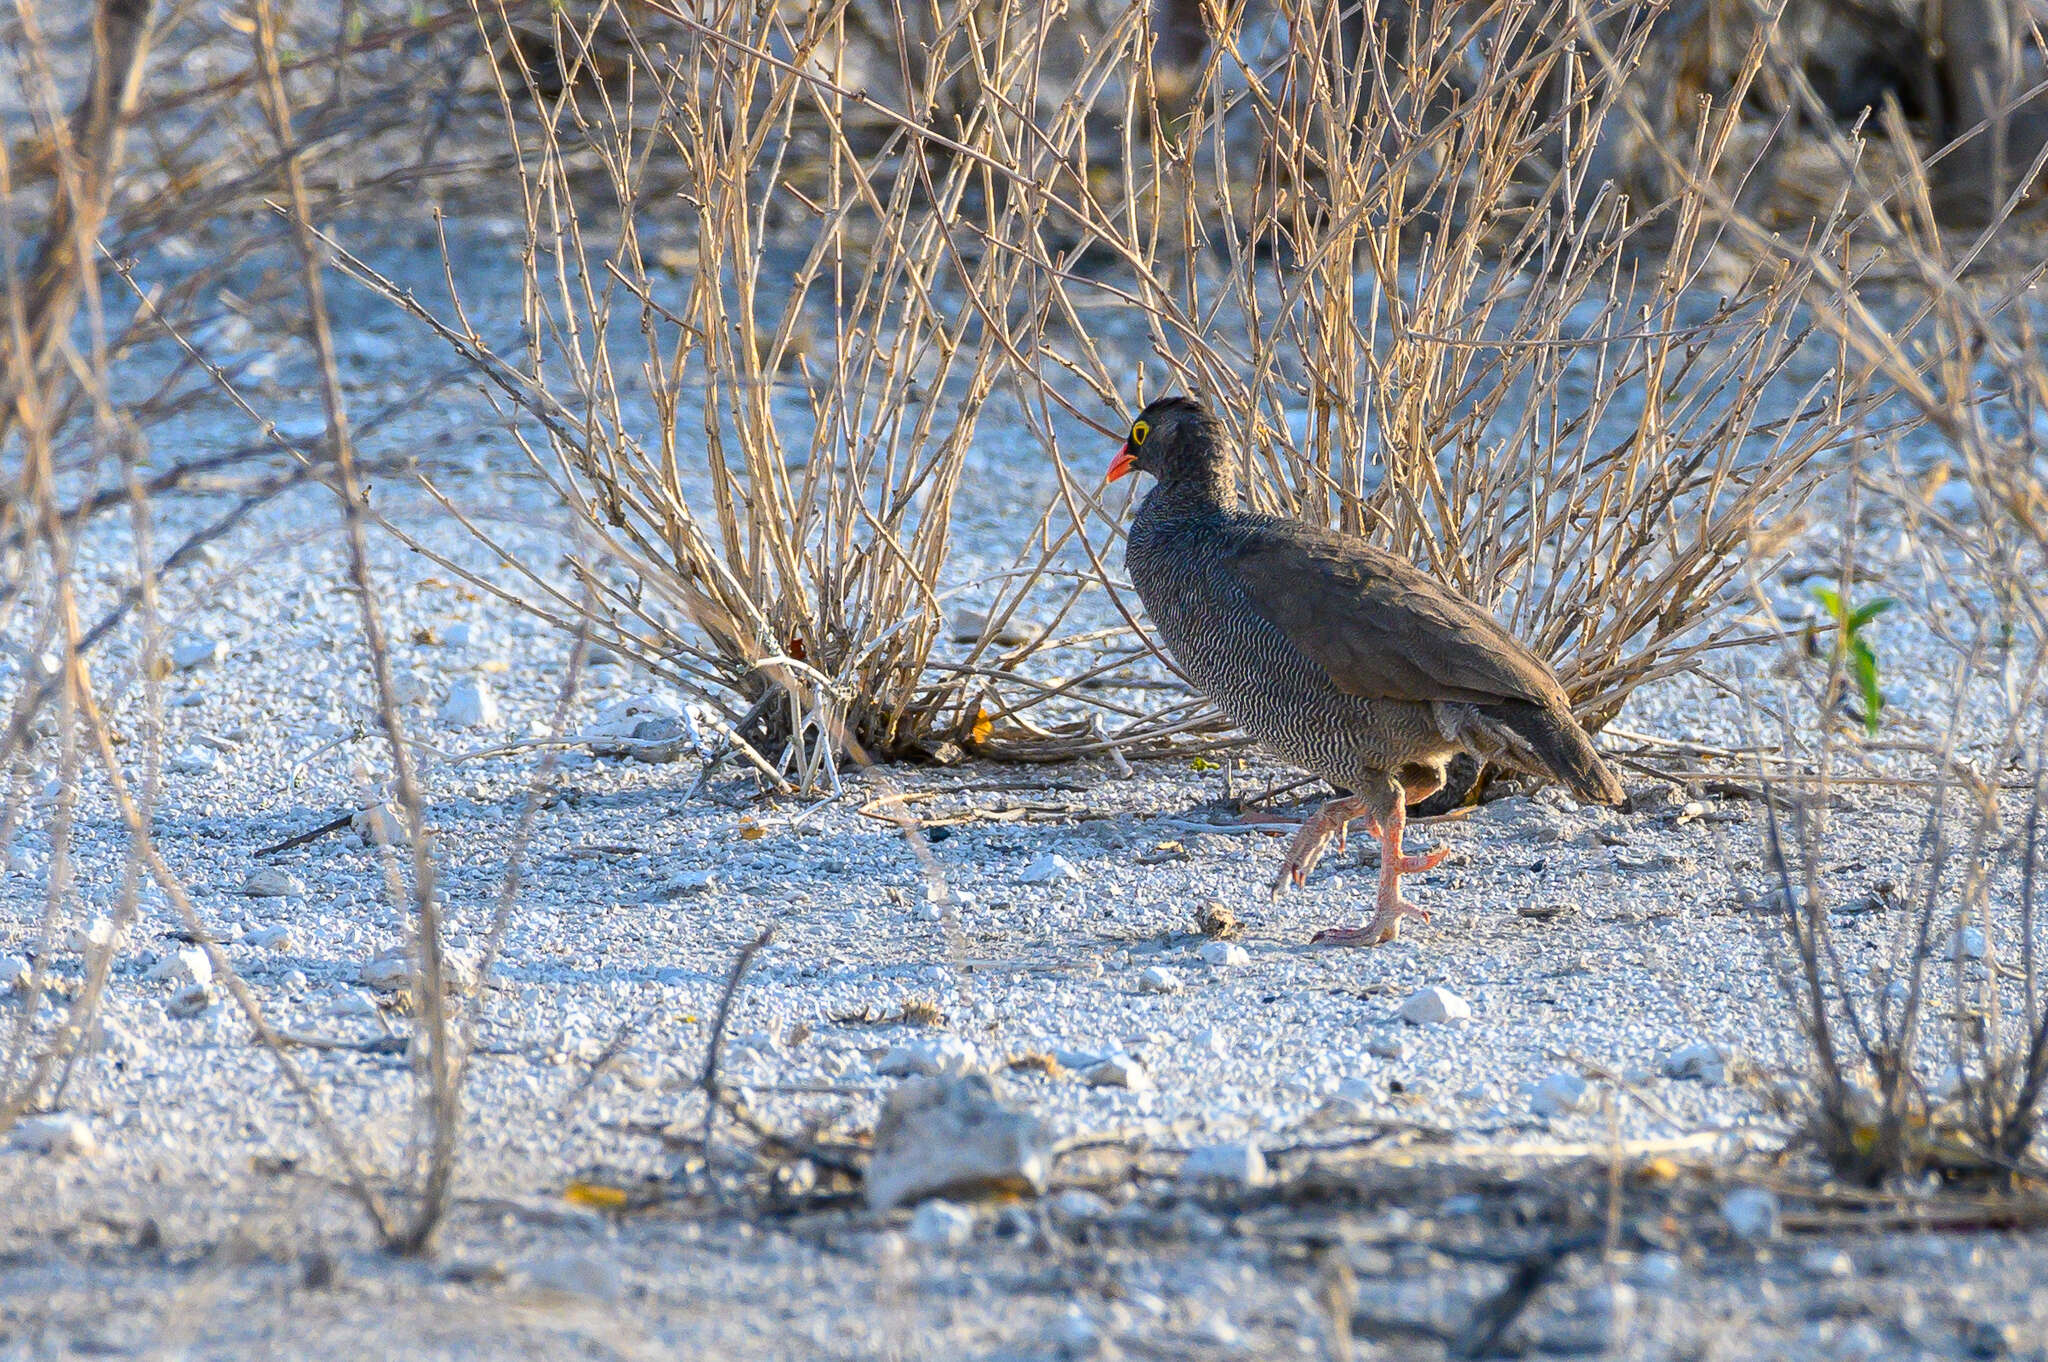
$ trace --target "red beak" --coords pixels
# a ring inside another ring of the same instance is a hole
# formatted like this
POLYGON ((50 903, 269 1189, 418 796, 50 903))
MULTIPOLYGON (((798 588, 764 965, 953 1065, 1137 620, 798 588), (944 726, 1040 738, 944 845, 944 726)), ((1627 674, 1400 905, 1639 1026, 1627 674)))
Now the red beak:
POLYGON ((1109 466, 1106 481, 1113 482, 1133 472, 1136 467, 1136 455, 1127 441, 1109 466))

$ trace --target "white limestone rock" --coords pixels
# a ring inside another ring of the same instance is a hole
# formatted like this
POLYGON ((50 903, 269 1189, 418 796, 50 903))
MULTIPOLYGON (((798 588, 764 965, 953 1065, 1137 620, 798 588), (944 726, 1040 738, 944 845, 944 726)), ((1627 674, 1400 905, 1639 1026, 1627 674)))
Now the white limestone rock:
POLYGON ((1082 1072, 1083 1081, 1092 1087, 1115 1087, 1135 1091, 1149 1090, 1154 1086, 1152 1077, 1144 1064, 1136 1058, 1127 1054, 1117 1053, 1106 1057, 1082 1072))
POLYGON ((605 708, 578 736, 594 756, 626 758, 652 764, 668 764, 694 749, 691 732, 682 715, 672 707, 646 695, 624 699, 605 708))
POLYGON ((25 1116, 16 1123, 10 1135, 10 1142, 13 1147, 44 1156, 59 1158, 71 1157, 90 1158, 99 1152, 100 1144, 89 1122, 75 1113, 59 1112, 43 1115, 25 1116))
POLYGON ((1181 1166, 1180 1177, 1184 1182, 1219 1182, 1241 1187, 1263 1186, 1270 1178, 1270 1171, 1261 1149, 1255 1139, 1200 1147, 1191 1150, 1181 1166))
POLYGON ((453 683, 438 712, 438 718, 446 726, 469 729, 490 729, 499 726, 501 718, 495 697, 489 685, 480 677, 461 677, 453 683))
POLYGON ((980 1052, 972 1043, 955 1036, 943 1035, 919 1038, 893 1046, 875 1065, 876 1074, 887 1077, 922 1076, 962 1076, 984 1068, 980 1052))
POLYGON ((1743 1187, 1729 1193, 1721 1204, 1720 1213, 1724 1222, 1736 1237, 1747 1242, 1757 1242, 1774 1238, 1780 1233, 1782 1214, 1779 1198, 1763 1188, 1743 1187))
POLYGON ((1662 1072, 1667 1078, 1698 1081, 1707 1086, 1720 1086, 1726 1082, 1729 1057, 1717 1046, 1695 1042, 1680 1046, 1667 1053, 1662 1062, 1662 1072))
POLYGON ((1082 877, 1076 867, 1064 857, 1056 853, 1048 853, 1035 858, 1019 875, 1020 883, 1038 885, 1079 881, 1082 877))
POLYGON ((876 1127, 864 1192, 871 1208, 880 1210, 940 1196, 955 1198, 1042 1192, 1049 1172, 1052 1151, 1046 1129, 1035 1116, 1008 1105, 998 1081, 984 1074, 911 1078, 894 1089, 885 1100, 876 1127))
POLYGON ((1168 968, 1156 965, 1148 967, 1139 974, 1136 983, 1137 991, 1141 993, 1158 994, 1174 994, 1183 991, 1184 985, 1178 974, 1168 968))
POLYGON ((1577 1111, 1583 1104, 1588 1093, 1588 1083, 1576 1073, 1561 1071, 1548 1076, 1536 1084, 1530 1098, 1531 1112, 1540 1117, 1551 1118, 1577 1111))
POLYGON ((228 649, 226 642, 201 633, 184 634, 174 642, 170 651, 170 661, 180 671, 189 671, 216 664, 225 659, 228 649))
POLYGON ((944 1200, 931 1200, 921 1204, 913 1215, 907 1234, 911 1242, 930 1249, 956 1249, 964 1247, 973 1239, 974 1214, 966 1208, 944 1200))
POLYGON ((1397 1014, 1402 1020, 1414 1025, 1428 1025, 1445 1024, 1470 1020, 1472 1013, 1469 1003, 1459 995, 1441 986, 1429 986, 1417 991, 1401 1004, 1397 1014))

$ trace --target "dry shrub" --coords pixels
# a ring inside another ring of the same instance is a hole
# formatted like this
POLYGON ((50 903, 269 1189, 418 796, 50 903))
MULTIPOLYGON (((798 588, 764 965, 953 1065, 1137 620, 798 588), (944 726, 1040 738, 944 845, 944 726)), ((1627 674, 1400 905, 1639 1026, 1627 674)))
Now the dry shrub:
POLYGON ((974 3, 513 6, 477 0, 477 21, 498 62, 530 240, 521 345, 493 345, 456 304, 437 314, 356 260, 349 267, 421 317, 492 382, 527 456, 575 515, 567 572, 501 550, 505 571, 476 579, 571 629, 584 588, 601 602, 590 634, 710 701, 728 737, 778 786, 826 780, 845 741, 880 755, 981 753, 1031 759, 1166 748, 1176 735, 1221 727, 1202 701, 1145 689, 1153 655, 1114 563, 1122 510, 1099 503, 1100 448, 1070 470, 1063 443, 1083 426, 1113 442, 1143 395, 1179 385, 1210 398, 1239 438, 1254 504, 1366 533, 1494 607, 1558 667, 1583 717, 1597 728, 1640 686, 1740 641, 1738 571, 1795 529, 1823 453, 1869 422, 1882 397, 1835 367, 1803 307, 1860 279, 1841 195, 1789 230, 1790 252, 1733 235, 1718 206, 1747 204, 1783 126, 1754 116, 1760 78, 1781 89, 1769 23, 1697 54, 1698 33, 1655 8, 1558 0, 1380 8, 1373 23, 1303 0, 1221 6, 1220 42, 1171 69, 1152 60, 1151 5, 1100 1, 1073 11, 974 3), (1057 484, 1009 570, 972 583, 948 575, 954 501, 991 402, 1037 437, 1057 484), (941 655, 947 598, 964 590, 990 602, 965 656, 941 655), (1707 90, 1675 102, 1662 76, 1674 62, 1707 90), (1622 190, 1671 184, 1654 202, 1622 190))
MULTIPOLYGON (((1873 742, 1846 699, 1858 690, 1840 648, 1823 649, 1824 667, 1796 653, 1776 670, 1785 679, 1757 709, 1775 715, 1777 739, 1761 772, 1771 807, 1766 846, 1788 932, 1787 994, 1808 1044, 1808 1066, 1783 1094, 1808 1138, 1835 1175, 1870 1186, 1931 1169, 1950 1175, 2048 1173, 2036 1149, 2048 1083, 2048 1000, 2041 996, 2037 910, 2048 853, 2048 719, 2039 700, 2048 671, 2041 581, 1977 561, 1968 539, 2003 539, 1992 513, 1957 538, 1958 521, 1930 508, 1912 483, 1881 479, 1867 504, 1869 524, 1894 536, 1902 527, 1915 550, 1906 569, 1925 583, 1926 619, 1948 651, 1949 703, 1916 737, 1884 725, 1873 742), (1858 889, 1839 883, 1839 793, 1851 786, 1877 787, 1920 811, 1908 876, 1858 889), (1869 913, 1890 926, 1874 951, 1845 948, 1841 925, 1869 913)), ((1857 581, 1862 544, 1853 532, 1844 538, 1842 582, 1857 581)), ((1855 599, 1868 603, 1885 587, 1867 563, 1855 599)), ((2039 560, 2038 539, 2018 561, 2039 560)))
MULTIPOLYGON (((610 8, 554 13, 546 72, 530 66, 531 29, 486 3, 479 17, 518 77, 503 91, 531 236, 523 353, 499 354, 457 314, 430 320, 546 438, 521 445, 573 511, 593 550, 572 554, 573 571, 601 602, 591 636, 725 705, 725 727, 763 772, 808 784, 827 775, 843 741, 889 756, 987 735, 983 712, 969 693, 973 665, 935 676, 931 667, 955 495, 984 404, 1021 358, 1012 338, 1061 302, 1057 289, 1030 296, 1044 270, 1038 237, 1049 210, 1018 167, 1039 136, 1014 109, 1035 107, 1033 62, 1059 21, 1049 12, 986 42, 963 6, 918 39, 907 107, 956 110, 930 129, 850 88, 845 73, 855 24, 845 4, 787 12, 743 4, 660 23, 656 6, 638 6, 631 28, 610 8), (960 100, 961 81, 991 80, 1018 100, 960 100), (639 354, 622 355, 618 315, 637 318, 639 354), (661 200, 685 206, 680 218, 648 209, 661 200)), ((567 586, 522 563, 521 598, 565 626, 579 619, 567 586)), ((1060 105, 1072 142, 1088 106, 1060 105)), ((357 261, 351 266, 396 298, 398 292, 357 261)))
MULTIPOLYGON (((2048 849, 2048 707, 2048 381, 2028 296, 2047 270, 2015 215, 2023 195, 2010 191, 1990 219, 1965 234, 1944 229, 1943 188, 1895 107, 1881 117, 1890 153, 1879 160, 1842 134, 1823 138, 1863 260, 1883 265, 1856 273, 1776 234, 1726 197, 1709 192, 1710 212, 1750 249, 1815 265, 1810 315, 1839 344, 1858 383, 1928 427, 1947 457, 1934 463, 1899 450, 1895 432, 1857 447, 1835 588, 1850 607, 1894 590, 1878 553, 1865 554, 1859 528, 1904 547, 1922 621, 1949 658, 1946 711, 1909 734, 1863 706, 1839 624, 1820 668, 1798 655, 1777 668, 1775 760, 1763 772, 1776 798, 1767 841, 1790 929, 1790 996, 1810 1047, 1811 1067, 1789 1094, 1817 1150, 1835 1174, 1868 1185, 1931 1169, 1950 1175, 2048 1174, 2037 1149, 2048 1082, 2048 999, 2041 996, 2037 908, 2048 849), (1922 819, 1910 878, 1850 903, 1833 880, 1833 795, 1848 784, 1877 785, 1918 803, 1922 819), (1895 924, 1875 961, 1855 962, 1841 944, 1836 911, 1884 911, 1895 924)), ((1798 70, 1779 71, 1789 109, 1811 114, 1821 99, 1798 70)), ((2015 186, 2039 182, 2047 148, 2012 176, 2015 186)), ((1987 131, 1981 126, 1934 155, 1952 156, 1987 131)))
MULTIPOLYGON (((403 3, 353 5, 282 34, 270 0, 204 17, 138 0, 104 0, 74 12, 18 1, 3 36, 16 56, 11 104, 28 112, 0 152, 0 231, 5 233, 4 325, 0 339, 0 697, 4 697, 0 858, 44 877, 41 912, 10 949, 33 962, 0 998, 11 1012, 0 1032, 0 1133, 25 1116, 75 1104, 112 968, 141 932, 175 928, 207 955, 213 980, 190 1000, 200 1009, 223 1000, 268 1051, 328 1151, 337 1177, 393 1248, 425 1247, 445 1207, 457 1126, 457 1039, 432 1002, 422 1073, 423 1195, 406 1215, 389 1203, 160 851, 152 830, 172 769, 162 760, 165 581, 282 491, 313 479, 334 487, 347 510, 362 502, 312 250, 283 255, 279 201, 302 232, 341 199, 440 174, 433 97, 447 92, 446 37, 467 33, 467 15, 437 19, 403 3), (295 448, 257 408, 255 360, 290 351, 319 371, 329 416, 323 439, 295 448), (157 543, 153 502, 233 465, 261 461, 235 498, 178 544, 157 543), (199 457, 152 457, 149 437, 167 421, 205 405, 249 419, 249 444, 199 457), (80 540, 109 517, 125 517, 130 584, 113 591, 78 568, 80 540), (81 808, 115 819, 123 834, 92 850, 74 836, 81 808), (139 640, 132 672, 94 650, 120 630, 139 640), (80 887, 110 879, 112 899, 95 903, 80 887), (269 305, 303 288, 295 309, 280 314, 269 305), (297 107, 288 89, 317 92, 297 107)), ((432 880, 416 794, 409 797, 417 955, 431 1001, 442 993, 432 880)), ((358 515, 350 516, 357 594, 389 721, 393 707, 358 515)), ((392 753, 403 770, 403 736, 389 723, 392 753)))

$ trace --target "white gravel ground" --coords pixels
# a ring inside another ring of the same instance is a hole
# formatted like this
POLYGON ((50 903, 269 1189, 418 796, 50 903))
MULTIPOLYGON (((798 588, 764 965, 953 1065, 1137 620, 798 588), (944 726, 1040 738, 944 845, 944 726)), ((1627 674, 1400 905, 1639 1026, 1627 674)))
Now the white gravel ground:
MULTIPOLYGON (((1324 1300, 1355 1290, 1357 1357, 1437 1356, 1504 1272, 1448 1250, 1530 1243, 1512 1208, 1548 1196, 1629 1231, 1570 1262, 1517 1326, 1524 1349, 1639 1358, 2048 1357, 2048 1285, 2038 1234, 1824 1232, 1793 1218, 1776 1239, 1743 1243, 1713 1213, 1724 1188, 1702 1171, 1786 1140, 1765 1089, 1802 1060, 1764 861, 1758 805, 1667 797, 1646 777, 1634 812, 1595 815, 1545 793, 1416 830, 1453 854, 1413 890, 1433 922, 1380 950, 1309 949, 1315 929, 1362 920, 1374 871, 1336 858, 1276 904, 1263 894, 1281 853, 1270 831, 1223 827, 1223 772, 1157 761, 1122 779, 1106 764, 853 772, 836 802, 767 801, 731 770, 690 801, 696 761, 661 766, 569 753, 551 784, 490 987, 463 1004, 477 1025, 456 1211, 431 1259, 379 1254, 305 1116, 231 1004, 190 999, 177 917, 153 890, 114 970, 99 1042, 63 1092, 94 1152, 0 1151, 0 1356, 913 1358, 1341 1356, 1324 1300), (1174 1198, 1171 1178, 1099 1176, 1100 1198, 976 1207, 966 1245, 926 1244, 907 1213, 677 1204, 613 1218, 562 1196, 573 1179, 675 1178, 687 1158, 660 1138, 701 1118, 694 1085, 722 979, 741 945, 775 927, 736 1006, 727 1064, 777 1126, 865 1129, 892 1083, 876 1066, 892 1048, 952 1038, 993 1069, 1023 1055, 1136 1057, 1150 1088, 1091 1087, 1069 1072, 1009 1071, 1008 1092, 1065 1138, 1121 1137, 1155 1173, 1186 1149, 1254 1138, 1293 1177, 1320 1144, 1353 1193, 1318 1202, 1174 1198), (1651 1186, 1512 1150, 1668 1141, 1678 1176, 1651 1186), (926 868, 897 828, 860 810, 889 791, 913 791, 922 820, 971 814, 931 845, 952 905, 936 910, 926 868), (1242 959, 1205 960, 1193 914, 1215 898, 1243 921, 1242 959), (1410 1025, 1402 1004, 1432 986, 1469 1004, 1469 1020, 1410 1025), (1666 1076, 1665 1060, 1687 1045, 1715 1047, 1725 1081, 1666 1076), (936 1005, 937 1025, 870 1024, 916 999, 936 1005), (1030 884, 1023 871, 1055 853, 1073 874, 1030 884)), ((345 831, 258 862, 251 853, 361 806, 361 773, 381 767, 332 504, 310 490, 272 505, 169 591, 165 613, 193 665, 167 679, 162 753, 179 764, 155 809, 158 842, 274 1025, 295 1035, 360 1042, 411 1029, 360 983, 364 966, 406 939, 373 850, 345 831), (245 892, 263 865, 283 872, 280 895, 245 892)), ((380 538, 377 567, 419 736, 451 757, 546 732, 569 643, 380 538), (490 693, 498 726, 470 731, 441 716, 451 692, 471 683, 490 693)), ((424 763, 454 950, 482 951, 539 751, 424 763)), ((418 1159, 411 1068, 402 1052, 294 1050, 361 1159, 393 1175, 418 1159)), ((381 437, 459 466, 444 485, 544 554, 552 522, 474 410, 456 404, 381 437)), ((1850 787, 1822 866, 1841 904, 1911 874, 1923 809, 1910 789, 1850 787)), ((38 938, 49 882, 49 766, 0 877, 0 960, 25 958, 38 938)), ((998 429, 962 517, 962 572, 993 562, 1038 480, 998 429)), ((1909 607, 1884 622, 1896 734, 1939 731, 1947 665, 1909 607)), ((1749 721, 1738 697, 1685 681, 1644 693, 1622 726, 1707 743, 1742 742, 1749 721)), ((124 863, 111 807, 98 784, 81 791, 67 925, 113 911, 124 863)), ((351 331, 353 389, 370 401, 406 362, 373 312, 351 331)), ((626 667, 598 668, 574 703, 575 725, 651 685, 626 667)), ((85 549, 83 581, 104 594, 122 581, 123 526, 105 524, 85 549)), ((1842 950, 1877 961, 1901 920, 1880 910, 1840 916, 1842 950)), ((425 504, 394 484, 377 492, 385 511, 480 563, 425 504)), ((159 544, 219 512, 219 493, 159 505, 159 544)), ((109 639, 99 675, 120 679, 138 639, 109 639)), ((113 711, 132 739, 146 720, 135 689, 113 711)), ((1241 785, 1290 777, 1254 760, 1241 785)))

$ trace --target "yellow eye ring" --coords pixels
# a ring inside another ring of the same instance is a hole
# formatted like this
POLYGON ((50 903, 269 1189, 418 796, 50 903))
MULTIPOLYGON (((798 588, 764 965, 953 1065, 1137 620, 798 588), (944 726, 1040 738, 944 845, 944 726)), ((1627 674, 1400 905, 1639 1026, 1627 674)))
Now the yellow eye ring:
POLYGON ((1142 446, 1149 435, 1150 427, 1146 421, 1140 420, 1134 423, 1130 430, 1129 441, 1132 446, 1142 446))

